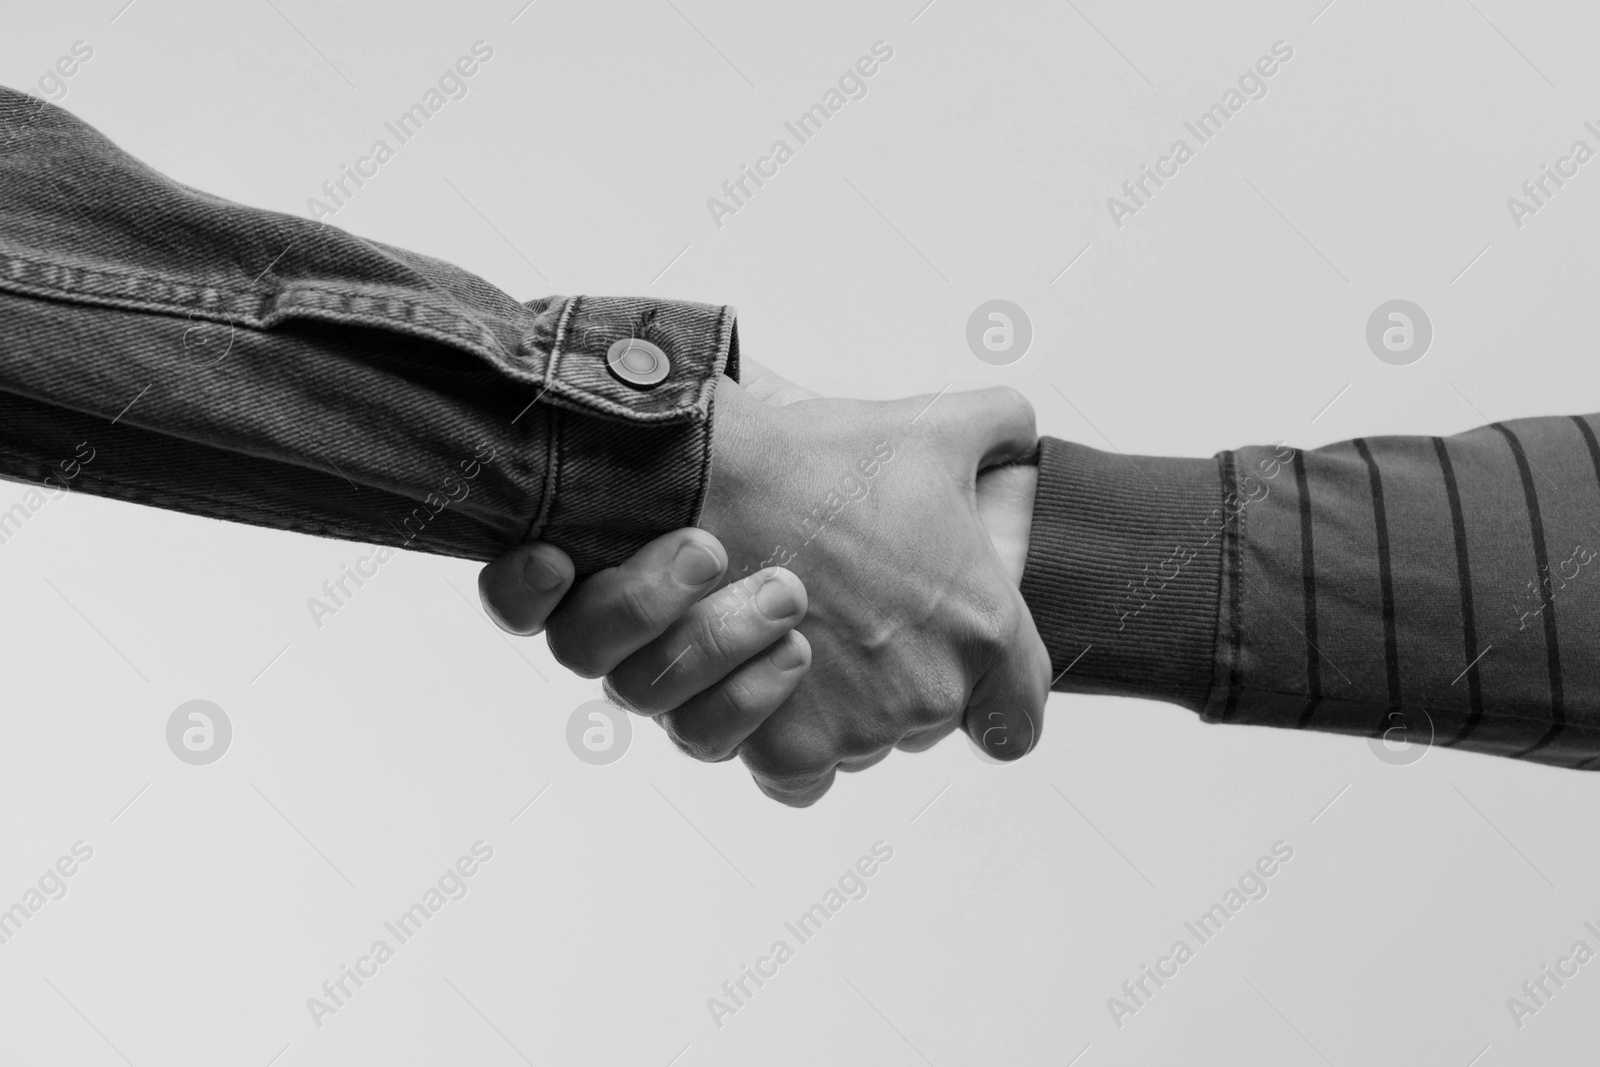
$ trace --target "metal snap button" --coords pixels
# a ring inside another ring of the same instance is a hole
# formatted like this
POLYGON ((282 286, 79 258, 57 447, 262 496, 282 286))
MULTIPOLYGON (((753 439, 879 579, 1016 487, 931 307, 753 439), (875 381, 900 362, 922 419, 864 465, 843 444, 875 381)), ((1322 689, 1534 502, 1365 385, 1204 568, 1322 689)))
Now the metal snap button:
POLYGON ((624 383, 641 387, 651 387, 657 385, 667 377, 671 368, 670 361, 662 349, 650 342, 635 337, 614 342, 608 350, 607 363, 612 374, 624 383))

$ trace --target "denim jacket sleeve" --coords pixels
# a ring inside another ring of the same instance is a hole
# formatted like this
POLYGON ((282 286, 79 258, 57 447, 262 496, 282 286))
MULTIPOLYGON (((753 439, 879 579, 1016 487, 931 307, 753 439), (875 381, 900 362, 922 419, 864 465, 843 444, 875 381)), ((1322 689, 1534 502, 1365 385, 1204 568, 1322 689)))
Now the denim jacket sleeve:
MULTIPOLYGON (((482 560, 525 540, 544 539, 569 551, 582 574, 616 563, 654 536, 697 520, 708 476, 713 394, 719 375, 737 376, 738 344, 732 308, 638 298, 552 296, 521 303, 457 267, 304 219, 235 204, 175 182, 140 163, 63 109, 0 86, 0 476, 43 484, 24 499, 68 489, 228 520, 482 560), (644 390, 612 376, 605 357, 614 342, 631 338, 653 342, 671 362, 667 380, 644 390)), ((0 540, 15 534, 15 508, 0 515, 0 540)))

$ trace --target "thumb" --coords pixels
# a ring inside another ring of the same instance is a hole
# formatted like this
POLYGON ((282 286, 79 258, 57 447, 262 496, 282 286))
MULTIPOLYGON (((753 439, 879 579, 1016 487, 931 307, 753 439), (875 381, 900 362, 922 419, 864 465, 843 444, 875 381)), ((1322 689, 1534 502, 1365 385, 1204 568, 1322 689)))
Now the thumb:
POLYGON ((1032 451, 1039 442, 1032 405, 1023 394, 1009 387, 996 387, 981 390, 943 395, 932 400, 913 421, 927 420, 931 429, 953 445, 955 459, 970 472, 1019 458, 1032 451))
POLYGON ((964 728, 981 756, 996 762, 1012 762, 1031 752, 1039 742, 1050 681, 1050 660, 1031 616, 1024 609, 1011 653, 982 678, 975 688, 964 718, 964 728))
POLYGON ((478 581, 481 601, 491 619, 505 631, 519 635, 532 635, 542 631, 548 617, 573 584, 575 572, 571 558, 554 545, 536 542, 516 546, 482 569, 478 581))

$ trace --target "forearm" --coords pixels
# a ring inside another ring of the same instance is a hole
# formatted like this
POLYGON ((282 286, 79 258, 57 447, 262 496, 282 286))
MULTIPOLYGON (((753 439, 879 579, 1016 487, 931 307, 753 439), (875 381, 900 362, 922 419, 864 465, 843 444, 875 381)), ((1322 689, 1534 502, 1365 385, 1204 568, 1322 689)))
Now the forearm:
POLYGON ((295 217, 244 207, 186 188, 145 167, 64 111, 0 89, 0 459, 0 474, 215 517, 481 559, 535 536, 568 549, 582 573, 618 561, 652 537, 696 519, 707 475, 712 393, 718 376, 736 372, 737 348, 731 312, 725 308, 647 300, 554 297, 523 304, 456 267, 295 217), (672 368, 664 381, 644 389, 611 373, 606 356, 613 343, 631 338, 649 340, 666 354, 672 368), (85 441, 95 456, 65 479, 62 467, 85 441))
POLYGON ((1600 510, 1600 458, 1588 419, 1527 419, 1447 438, 1395 437, 1346 442, 1304 453, 1286 446, 1241 449, 1206 460, 1124 457, 1045 439, 1023 591, 1052 655, 1057 689, 1159 698, 1191 707, 1209 720, 1317 729, 1374 736, 1401 726, 1409 738, 1574 767, 1600 756, 1600 675, 1587 652, 1600 636, 1600 583, 1590 590, 1600 510))

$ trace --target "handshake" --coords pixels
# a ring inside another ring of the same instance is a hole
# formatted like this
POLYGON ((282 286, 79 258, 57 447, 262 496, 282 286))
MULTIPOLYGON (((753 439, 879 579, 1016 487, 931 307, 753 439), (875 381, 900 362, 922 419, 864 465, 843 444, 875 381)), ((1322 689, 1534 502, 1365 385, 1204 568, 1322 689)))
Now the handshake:
POLYGON ((1026 462, 1038 447, 1032 408, 1020 394, 1004 388, 877 403, 819 398, 745 359, 744 386, 723 378, 717 386, 710 475, 698 529, 679 530, 656 539, 624 563, 575 583, 571 559, 551 544, 520 545, 483 569, 478 586, 489 615, 514 634, 545 633, 555 658, 584 677, 602 677, 610 699, 661 724, 681 750, 702 761, 742 758, 765 794, 788 805, 808 806, 828 791, 838 770, 861 771, 899 749, 921 752, 962 725, 981 750, 1002 761, 1018 758, 1036 746, 1050 680, 1050 658, 1018 589, 1027 552, 1036 470, 1026 462))

